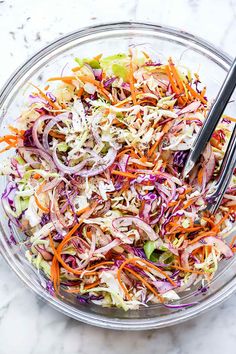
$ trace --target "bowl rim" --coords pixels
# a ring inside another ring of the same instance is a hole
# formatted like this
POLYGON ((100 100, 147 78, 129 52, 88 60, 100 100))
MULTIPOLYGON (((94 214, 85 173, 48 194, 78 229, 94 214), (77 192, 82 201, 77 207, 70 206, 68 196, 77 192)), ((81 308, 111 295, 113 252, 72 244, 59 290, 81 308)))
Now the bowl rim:
MULTIPOLYGON (((29 276, 27 276, 19 266, 14 265, 14 257, 8 252, 7 244, 3 237, 4 230, 0 222, 0 253, 9 266, 17 275, 26 286, 39 296, 42 300, 46 301, 54 308, 68 316, 85 323, 109 329, 126 330, 143 330, 160 328, 170 326, 185 321, 198 315, 216 306, 228 298, 236 289, 236 277, 234 278, 220 290, 209 298, 200 303, 181 311, 164 316, 155 317, 148 319, 126 319, 112 318, 101 315, 88 314, 80 310, 74 308, 59 299, 54 298, 47 293, 42 293, 42 289, 37 283, 33 283, 29 276)), ((76 31, 68 33, 53 41, 39 50, 15 70, 3 86, 0 92, 0 116, 2 121, 4 113, 4 104, 11 93, 13 85, 17 83, 28 71, 31 68, 44 57, 58 49, 63 45, 77 39, 85 37, 88 35, 101 33, 111 30, 143 30, 141 29, 155 30, 162 34, 166 34, 181 38, 209 51, 228 66, 232 63, 232 58, 221 50, 207 41, 185 31, 175 28, 156 24, 148 22, 140 22, 127 21, 123 22, 112 22, 99 24, 99 25, 84 27, 76 31)))

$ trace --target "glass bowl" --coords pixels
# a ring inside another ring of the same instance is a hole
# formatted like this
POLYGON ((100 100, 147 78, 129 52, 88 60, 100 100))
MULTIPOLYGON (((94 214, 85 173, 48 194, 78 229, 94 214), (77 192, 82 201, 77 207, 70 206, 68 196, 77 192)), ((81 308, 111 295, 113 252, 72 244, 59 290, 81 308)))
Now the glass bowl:
MULTIPOLYGON (((19 115, 28 94, 32 89, 28 82, 40 85, 50 76, 58 76, 62 70, 66 71, 68 66, 72 67, 74 57, 87 57, 102 53, 106 55, 127 51, 130 46, 138 46, 152 52, 154 57, 159 57, 163 62, 171 55, 175 61, 182 63, 195 72, 198 71, 203 82, 207 84, 209 98, 215 96, 231 64, 231 58, 206 42, 185 32, 152 24, 132 23, 131 22, 108 24, 83 29, 67 35, 46 46, 27 61, 13 74, 3 88, 0 94, 0 101, 1 131, 3 132, 10 123, 14 122, 19 115)), ((50 295, 46 288, 46 282, 42 275, 29 264, 24 255, 25 250, 24 246, 15 245, 9 241, 10 230, 7 219, 1 207, 0 212, 0 249, 3 257, 12 269, 25 284, 38 295, 58 310, 69 316, 92 325, 113 329, 144 330, 169 326, 191 318, 220 303, 232 294, 236 287, 236 262, 233 260, 221 263, 220 268, 209 289, 205 294, 192 291, 184 295, 177 305, 183 303, 194 303, 191 307, 183 309, 177 308, 166 308, 161 305, 153 305, 147 308, 143 308, 126 312, 116 308, 104 308, 91 304, 81 304, 72 296, 66 296, 63 300, 50 295)), ((21 236, 18 230, 14 229, 14 237, 20 240, 21 236)), ((2 179, 0 189, 2 193, 7 180, 2 179)), ((227 109, 229 114, 236 114, 230 104, 227 109)))

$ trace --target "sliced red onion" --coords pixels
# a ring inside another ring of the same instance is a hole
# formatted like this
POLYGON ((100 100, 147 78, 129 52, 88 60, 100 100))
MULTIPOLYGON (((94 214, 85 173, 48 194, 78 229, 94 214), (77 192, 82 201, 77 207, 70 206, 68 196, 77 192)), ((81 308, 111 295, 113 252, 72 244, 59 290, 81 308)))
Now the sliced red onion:
POLYGON ((115 229, 118 230, 119 230, 120 227, 127 227, 132 225, 133 224, 138 228, 145 232, 150 240, 154 241, 158 239, 158 236, 152 228, 145 222, 139 218, 135 217, 124 216, 116 219, 114 219, 112 224, 115 229))
POLYGON ((106 245, 100 248, 95 250, 94 255, 99 254, 106 254, 108 251, 117 246, 121 243, 121 240, 119 239, 114 239, 113 241, 106 245))
POLYGON ((167 79, 164 83, 163 80, 156 79, 157 82, 159 87, 160 87, 165 90, 167 90, 169 83, 169 82, 167 79))
POLYGON ((148 202, 147 201, 144 205, 143 209, 140 213, 139 211, 139 217, 145 221, 145 222, 149 224, 150 222, 150 214, 152 206, 152 203, 148 202))
POLYGON ((188 113, 193 112, 194 112, 200 107, 201 103, 200 101, 195 101, 191 103, 182 109, 176 114, 181 115, 188 113))
POLYGON ((99 201, 99 205, 96 208, 94 212, 94 215, 95 217, 102 216, 107 213, 110 208, 111 204, 111 201, 109 200, 106 201, 102 203, 102 206, 100 202, 99 201))
POLYGON ((45 248, 46 247, 41 247, 37 245, 38 246, 34 246, 37 251, 42 255, 43 259, 47 261, 51 261, 53 258, 52 254, 48 252, 45 248))
POLYGON ((88 158, 86 159, 74 166, 67 166, 60 161, 57 155, 57 147, 55 147, 53 151, 53 158, 56 165, 59 170, 64 173, 73 174, 77 173, 89 162, 95 161, 94 158, 88 158))
POLYGON ((124 154, 120 159, 118 164, 120 169, 122 172, 126 172, 128 163, 130 156, 128 154, 124 154))
POLYGON ((166 195, 168 199, 166 200, 169 201, 174 198, 172 197, 171 196, 171 191, 169 191, 166 187, 166 186, 159 184, 161 183, 156 183, 156 187, 158 192, 160 192, 160 191, 166 195))
POLYGON ((65 229, 58 219, 58 218, 54 210, 52 209, 51 208, 50 213, 51 220, 55 228, 59 235, 64 236, 66 234, 66 230, 65 229))
POLYGON ((82 177, 89 177, 97 175, 103 172, 114 163, 117 153, 117 152, 114 148, 110 148, 108 151, 107 155, 102 159, 103 166, 100 166, 96 168, 91 168, 90 170, 86 169, 81 170, 78 172, 76 174, 82 177))
POLYGON ((34 122, 32 130, 32 133, 33 139, 36 146, 38 148, 42 150, 44 150, 45 147, 41 144, 38 138, 38 130, 42 122, 47 121, 45 120, 50 120, 54 117, 47 115, 45 115, 40 117, 34 122))
POLYGON ((205 175, 205 182, 208 183, 211 179, 213 175, 215 168, 216 160, 215 162, 215 157, 214 153, 210 144, 207 144, 207 146, 203 154, 203 156, 205 160, 203 164, 203 172, 205 175))
POLYGON ((42 192, 45 192, 51 190, 55 187, 61 182, 61 178, 55 178, 51 181, 46 183, 42 188, 42 192))
POLYGON ((189 264, 188 260, 190 255, 194 250, 203 246, 215 246, 221 254, 223 254, 225 258, 229 258, 233 256, 233 253, 229 246, 219 239, 214 237, 207 237, 203 239, 202 238, 202 243, 201 241, 197 242, 192 245, 188 246, 184 251, 181 256, 181 262, 183 267, 188 268, 189 268, 189 264))
POLYGON ((88 63, 84 63, 83 66, 85 66, 89 71, 92 75, 92 78, 95 79, 94 72, 92 68, 88 63))
POLYGON ((160 207, 160 210, 158 215, 150 220, 150 225, 154 225, 158 223, 164 214, 165 209, 167 205, 168 204, 162 203, 160 207))
POLYGON ((153 284, 157 289, 160 294, 163 294, 177 287, 174 286, 170 283, 166 281, 161 281, 157 280, 159 281, 154 281, 153 284))
POLYGON ((167 242, 168 243, 164 243, 164 247, 165 247, 173 254, 177 256, 179 256, 179 252, 178 249, 177 249, 174 247, 173 246, 171 243, 167 242))
POLYGON ((98 81, 102 81, 102 69, 93 69, 93 72, 95 77, 98 81))
MULTIPOLYGON (((96 234, 97 242, 103 247, 110 243, 112 240, 111 236, 108 234, 107 233, 105 234, 98 225, 92 224, 92 220, 91 223, 89 225, 85 225, 84 227, 88 227, 95 230, 95 233, 98 233, 98 237, 96 234)), ((94 215, 95 216, 96 216, 95 212, 94 215)))
POLYGON ((55 125, 59 122, 63 122, 63 120, 68 120, 69 116, 69 114, 67 113, 62 113, 55 117, 51 117, 51 118, 50 122, 46 125, 43 132, 43 136, 42 139, 44 148, 49 152, 50 151, 50 147, 48 141, 48 137, 49 133, 55 125))
POLYGON ((58 220, 63 227, 64 229, 72 227, 73 223, 73 221, 69 224, 67 220, 65 220, 65 218, 61 211, 60 210, 58 203, 59 197, 59 193, 56 191, 53 199, 54 201, 52 208, 56 214, 58 220))
MULTIPOLYGON (((95 251, 96 243, 96 238, 95 234, 92 234, 92 238, 90 247, 83 239, 76 237, 77 241, 81 244, 82 243, 86 245, 86 247, 82 247, 79 251, 78 247, 75 246, 75 239, 72 240, 72 244, 76 247, 78 252, 77 255, 81 260, 81 258, 83 259, 79 262, 77 257, 76 263, 75 269, 81 270, 79 269, 84 269, 92 259, 93 255, 95 251), (88 250, 88 245, 90 248, 88 250)), ((68 262, 68 257, 67 260, 68 262)))
POLYGON ((52 172, 56 172, 57 170, 55 165, 50 155, 44 151, 40 149, 35 148, 23 147, 19 148, 18 147, 19 154, 23 156, 24 160, 30 164, 30 165, 34 166, 38 164, 38 162, 34 160, 29 156, 24 155, 25 152, 38 156, 42 159, 46 161, 50 167, 52 172))
POLYGON ((193 273, 189 275, 187 282, 186 282, 183 280, 179 281, 181 282, 181 285, 174 291, 178 292, 178 293, 183 291, 191 287, 191 286, 195 281, 197 277, 197 274, 193 273))

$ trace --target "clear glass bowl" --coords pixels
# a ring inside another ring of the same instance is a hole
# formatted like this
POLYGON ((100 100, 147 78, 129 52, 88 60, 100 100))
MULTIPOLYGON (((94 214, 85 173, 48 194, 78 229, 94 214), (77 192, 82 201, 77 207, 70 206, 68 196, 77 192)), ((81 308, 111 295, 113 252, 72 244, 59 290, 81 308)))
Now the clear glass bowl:
MULTIPOLYGON (((187 33, 151 24, 133 23, 115 23, 91 27, 66 35, 47 46, 37 53, 19 68, 8 81, 0 93, 1 133, 5 130, 8 124, 14 122, 19 115, 28 94, 32 89, 28 82, 40 85, 49 77, 59 75, 65 66, 72 66, 74 57, 87 57, 102 53, 106 55, 127 51, 130 46, 138 46, 145 49, 165 61, 170 55, 178 62, 182 63, 194 71, 198 71, 203 82, 207 84, 209 97, 215 97, 231 63, 231 58, 206 42, 187 33)), ((7 220, 2 209, 0 209, 0 249, 3 257, 20 279, 32 290, 56 309, 78 320, 97 326, 114 329, 140 330, 158 328, 175 324, 193 317, 218 304, 232 294, 236 287, 236 264, 234 260, 222 263, 216 277, 212 283, 209 291, 205 294, 186 293, 178 304, 189 302, 196 304, 183 310, 176 308, 166 308, 161 305, 154 305, 138 310, 125 312, 121 309, 111 308, 103 308, 95 305, 81 304, 72 296, 67 296, 62 300, 51 296, 45 288, 45 279, 26 260, 24 254, 25 250, 24 246, 17 246, 10 244, 8 240, 10 233, 7 220)), ((227 113, 236 115, 236 111, 229 105, 227 113)), ((19 240, 21 236, 16 228, 13 235, 19 240)), ((6 181, 2 179, 0 189, 2 193, 6 181)))

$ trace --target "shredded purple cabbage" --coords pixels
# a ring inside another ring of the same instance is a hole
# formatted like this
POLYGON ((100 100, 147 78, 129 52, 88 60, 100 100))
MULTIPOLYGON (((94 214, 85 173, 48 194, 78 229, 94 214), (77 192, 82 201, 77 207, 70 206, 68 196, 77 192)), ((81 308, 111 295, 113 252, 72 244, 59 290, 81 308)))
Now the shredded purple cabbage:
POLYGON ((83 295, 77 295, 77 299, 78 299, 80 303, 85 304, 87 304, 94 300, 102 300, 104 297, 101 295, 96 295, 98 296, 94 295, 85 294, 83 295))
POLYGON ((46 285, 46 289, 52 297, 53 296, 54 296, 55 293, 53 285, 51 281, 49 280, 47 280, 46 285))
POLYGON ((174 158, 173 163, 174 167, 181 168, 181 170, 184 166, 187 159, 187 158, 189 151, 178 151, 174 154, 174 158))
POLYGON ((116 77, 112 77, 114 78, 111 78, 103 82, 103 83, 104 88, 108 88, 111 84, 112 86, 112 84, 116 79, 116 77))
POLYGON ((57 99, 56 98, 51 92, 46 92, 47 97, 53 102, 56 102, 57 99))
POLYGON ((36 147, 32 134, 32 128, 29 129, 24 132, 24 138, 23 143, 25 147, 36 147))

